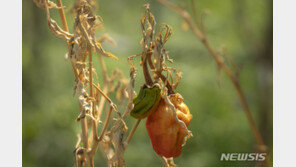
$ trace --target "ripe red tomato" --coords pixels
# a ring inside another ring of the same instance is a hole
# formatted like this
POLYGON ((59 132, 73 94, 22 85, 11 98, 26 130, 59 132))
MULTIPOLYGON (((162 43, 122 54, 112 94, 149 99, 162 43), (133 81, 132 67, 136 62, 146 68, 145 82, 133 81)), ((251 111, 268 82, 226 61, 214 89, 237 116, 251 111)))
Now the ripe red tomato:
MULTIPOLYGON (((170 107, 162 98, 157 108, 148 118, 146 122, 146 126, 153 148, 156 153, 163 156, 167 158, 173 157, 176 158, 181 154, 182 150, 182 146, 183 140, 187 133, 186 128, 180 123, 176 120, 173 114, 173 110, 170 107)), ((183 104, 183 99, 180 94, 176 93, 177 94, 169 95, 169 99, 176 109, 176 112, 178 119, 184 122, 187 127, 192 117, 188 108, 184 102, 183 104)))

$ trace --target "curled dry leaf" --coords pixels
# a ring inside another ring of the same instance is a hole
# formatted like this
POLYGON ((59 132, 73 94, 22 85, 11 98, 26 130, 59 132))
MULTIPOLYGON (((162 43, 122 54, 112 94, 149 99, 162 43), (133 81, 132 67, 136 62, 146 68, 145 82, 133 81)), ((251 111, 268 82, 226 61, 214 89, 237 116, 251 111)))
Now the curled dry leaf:
POLYGON ((47 8, 46 7, 50 9, 53 8, 57 9, 61 8, 57 6, 54 2, 47 0, 33 0, 36 4, 37 6, 43 9, 47 8))

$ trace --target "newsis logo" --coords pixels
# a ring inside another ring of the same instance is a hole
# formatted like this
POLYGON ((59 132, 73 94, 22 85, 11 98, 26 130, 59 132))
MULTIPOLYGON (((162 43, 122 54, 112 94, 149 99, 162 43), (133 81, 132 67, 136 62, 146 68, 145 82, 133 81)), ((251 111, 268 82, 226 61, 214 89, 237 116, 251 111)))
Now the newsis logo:
POLYGON ((264 161, 266 158, 266 153, 222 153, 221 156, 220 161, 264 161))

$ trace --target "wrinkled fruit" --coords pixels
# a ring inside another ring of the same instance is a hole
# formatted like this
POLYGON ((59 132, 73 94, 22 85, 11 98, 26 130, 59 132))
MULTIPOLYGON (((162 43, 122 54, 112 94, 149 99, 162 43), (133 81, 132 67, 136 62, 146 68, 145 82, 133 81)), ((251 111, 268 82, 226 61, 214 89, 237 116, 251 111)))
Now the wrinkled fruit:
MULTIPOLYGON (((156 153, 163 156, 167 158, 173 157, 176 158, 181 154, 182 150, 182 146, 183 140, 187 133, 186 128, 182 124, 177 121, 173 114, 173 111, 162 97, 157 108, 148 118, 146 122, 146 126, 153 148, 156 153)), ((176 113, 179 120, 183 121, 187 127, 192 117, 188 108, 183 102, 183 98, 180 94, 176 93, 177 94, 169 95, 169 99, 176 109, 176 113)))
POLYGON ((133 117, 137 119, 141 119, 146 117, 153 112, 154 112, 158 105, 161 98, 161 95, 162 91, 159 85, 157 83, 150 88, 145 85, 141 88, 139 94, 133 99, 134 107, 130 114, 133 117))

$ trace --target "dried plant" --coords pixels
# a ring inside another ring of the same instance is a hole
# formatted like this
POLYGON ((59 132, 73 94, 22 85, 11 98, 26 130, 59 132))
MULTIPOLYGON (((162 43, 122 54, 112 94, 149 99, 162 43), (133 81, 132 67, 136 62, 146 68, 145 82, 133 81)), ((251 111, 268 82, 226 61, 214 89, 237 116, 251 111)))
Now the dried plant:
POLYGON ((92 7, 94 4, 84 0, 76 1, 72 11, 76 14, 73 33, 69 33, 61 0, 57 0, 57 4, 47 0, 34 0, 37 6, 46 10, 47 20, 48 26, 53 35, 65 39, 68 47, 67 59, 71 62, 75 79, 74 88, 74 95, 77 94, 80 110, 76 121, 81 123, 81 132, 78 136, 78 140, 74 152, 76 161, 74 166, 81 167, 86 165, 94 167, 94 157, 99 146, 102 153, 107 160, 108 166, 125 166, 123 154, 139 123, 138 121, 127 136, 128 129, 124 121, 133 107, 134 89, 135 68, 130 67, 130 82, 125 78, 120 70, 115 70, 109 77, 106 66, 104 62, 104 57, 118 59, 114 55, 105 51, 100 44, 105 41, 114 41, 107 36, 97 39, 95 35, 95 30, 102 26, 102 21, 99 16, 96 16, 92 7), (103 78, 103 83, 99 83, 97 73, 92 64, 92 53, 96 52, 100 61, 100 65, 103 78), (63 26, 63 29, 59 27, 55 21, 50 16, 49 10, 53 8, 59 10, 63 26), (119 104, 123 104, 123 101, 127 99, 128 103, 124 112, 120 112, 118 108, 115 104, 109 97, 110 93, 115 93, 119 104), (102 120, 102 114, 105 114, 105 120, 102 120), (101 129, 100 134, 97 133, 99 128, 101 129))
POLYGON ((133 64, 136 57, 141 57, 140 63, 143 68, 143 72, 145 79, 145 84, 149 89, 155 85, 158 85, 161 93, 158 103, 152 104, 154 113, 150 107, 147 111, 151 112, 147 118, 146 127, 154 149, 165 167, 171 167, 176 166, 172 158, 179 156, 187 140, 193 135, 187 128, 192 116, 187 107, 183 102, 183 97, 179 94, 175 92, 181 77, 181 72, 172 67, 168 66, 166 62, 173 63, 164 47, 172 33, 172 29, 167 24, 162 24, 158 33, 155 33, 155 27, 156 23, 154 17, 150 11, 148 4, 143 6, 145 11, 141 19, 142 36, 143 36, 141 43, 142 49, 142 53, 128 58, 130 65, 130 77, 129 81, 125 78, 120 70, 114 70, 111 76, 108 75, 104 58, 110 58, 117 60, 118 58, 103 49, 101 43, 107 41, 114 43, 114 41, 108 36, 97 38, 95 34, 96 29, 102 27, 102 21, 101 17, 97 16, 94 11, 95 3, 91 0, 77 0, 71 10, 75 14, 75 18, 73 28, 73 33, 69 31, 62 4, 60 0, 55 3, 48 0, 33 0, 38 7, 45 9, 46 13, 48 26, 52 34, 65 40, 67 44, 68 50, 66 57, 71 63, 75 80, 74 85, 74 91, 73 95, 77 96, 80 110, 76 120, 81 126, 81 133, 77 134, 78 139, 74 151, 76 167, 82 167, 86 166, 95 167, 94 158, 98 148, 100 150, 107 161, 107 166, 112 167, 122 167, 126 166, 123 156, 126 149, 142 118, 139 118, 129 132, 125 120, 135 108, 134 105, 135 96, 134 85, 136 74, 136 69, 133 64), (173 140, 172 143, 168 142, 163 145, 155 144, 154 139, 155 135, 153 133, 158 131, 152 121, 160 121, 160 129, 164 129, 159 140, 165 139, 173 140), (99 83, 97 71, 93 66, 93 53, 97 53, 100 63, 100 70, 102 73, 103 83, 99 83), (59 10, 63 28, 60 28, 58 24, 50 17, 50 9, 55 9, 59 10), (118 107, 109 96, 113 93, 116 95, 117 103, 121 106, 128 100, 123 113, 120 109, 123 107, 118 107), (167 146, 166 144, 172 144, 169 151, 163 151, 162 148, 167 146), (166 121, 172 122, 167 126, 161 126, 166 121), (163 113, 168 114, 163 118, 158 115, 163 113), (173 76, 175 73, 175 82, 173 76))
POLYGON ((183 100, 181 95, 175 92, 180 79, 181 79, 181 72, 174 68, 167 65, 166 62, 172 63, 174 61, 168 57, 168 53, 164 47, 165 44, 170 37, 172 33, 171 27, 165 24, 161 24, 159 33, 155 33, 156 20, 150 11, 149 4, 144 5, 145 11, 141 19, 142 41, 141 39, 142 53, 140 54, 129 57, 130 64, 133 66, 133 62, 136 57, 141 57, 140 65, 142 66, 145 79, 145 84, 141 87, 152 87, 157 84, 161 86, 163 92, 162 97, 163 101, 158 104, 158 108, 154 111, 149 110, 148 112, 152 112, 147 119, 146 125, 153 147, 164 166, 169 167, 177 166, 173 162, 173 157, 177 157, 181 152, 182 147, 185 145, 188 138, 192 137, 192 133, 187 128, 188 125, 192 117, 186 105, 183 103, 186 108, 187 113, 182 115, 187 119, 180 118, 180 108, 173 102, 172 97, 176 96, 176 95, 182 98, 182 104, 183 100), (173 141, 174 145, 170 145, 165 143, 161 143, 163 137, 165 142, 173 141), (174 138, 176 136, 181 139, 179 144, 174 138), (155 137, 155 131, 160 131, 160 135, 158 132, 154 142, 153 138, 155 137), (176 80, 174 83, 173 79, 173 74, 175 74, 176 80), (170 147, 174 147, 171 151, 167 151, 170 147), (161 113, 171 112, 171 114, 163 114, 161 113), (164 147, 165 152, 160 148, 164 147), (171 131, 172 127, 176 128, 171 131), (180 131, 176 130, 180 127, 180 131), (178 149, 175 153, 174 149, 178 149), (154 128, 153 124, 157 125, 154 128), (162 74, 166 72, 166 75, 162 74), (150 77, 152 73, 153 77, 150 77), (160 141, 161 145, 158 144, 160 141), (157 118, 162 118, 161 120, 157 118))

